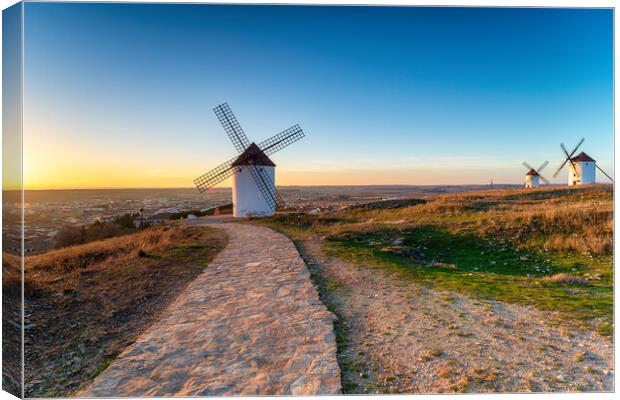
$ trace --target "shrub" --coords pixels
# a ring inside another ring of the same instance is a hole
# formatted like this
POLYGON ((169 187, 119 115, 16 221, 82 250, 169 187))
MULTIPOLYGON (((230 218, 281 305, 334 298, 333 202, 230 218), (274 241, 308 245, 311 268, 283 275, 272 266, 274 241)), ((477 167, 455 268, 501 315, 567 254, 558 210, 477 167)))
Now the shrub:
POLYGON ((86 232, 84 227, 79 228, 77 227, 66 227, 59 232, 56 238, 56 246, 57 248, 70 246, 78 244, 82 244, 86 242, 86 232))
POLYGON ((119 226, 123 228, 125 228, 129 230, 133 230, 135 226, 134 225, 134 220, 135 218, 139 218, 139 214, 130 214, 128 213, 121 216, 119 216, 114 219, 114 223, 119 226))
POLYGON ((96 221, 89 226, 75 227, 64 227, 58 234, 56 240, 56 248, 60 248, 70 246, 77 245, 118 236, 137 231, 134 226, 133 221, 136 215, 128 214, 116 218, 112 221, 106 222, 96 221))

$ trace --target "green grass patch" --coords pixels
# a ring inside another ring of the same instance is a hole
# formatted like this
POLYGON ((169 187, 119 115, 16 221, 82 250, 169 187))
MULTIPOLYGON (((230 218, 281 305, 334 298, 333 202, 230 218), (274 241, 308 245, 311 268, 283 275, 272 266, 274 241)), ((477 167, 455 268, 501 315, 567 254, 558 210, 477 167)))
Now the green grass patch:
POLYGON ((446 230, 428 226, 413 229, 360 232, 352 232, 339 236, 330 237, 326 247, 329 253, 356 263, 371 267, 387 269, 399 274, 399 279, 412 281, 437 289, 457 292, 476 298, 531 305, 543 310, 562 312, 566 318, 585 320, 596 318, 611 320, 613 300, 610 266, 611 260, 602 258, 584 260, 582 255, 539 254, 463 235, 453 234, 446 230), (610 271, 601 275, 600 279, 583 286, 546 282, 542 277, 563 272, 577 275, 594 274, 602 270, 610 271), (402 239, 402 246, 415 249, 415 256, 398 255, 382 251, 389 242, 402 239), (456 265, 454 270, 434 266, 438 264, 456 265))

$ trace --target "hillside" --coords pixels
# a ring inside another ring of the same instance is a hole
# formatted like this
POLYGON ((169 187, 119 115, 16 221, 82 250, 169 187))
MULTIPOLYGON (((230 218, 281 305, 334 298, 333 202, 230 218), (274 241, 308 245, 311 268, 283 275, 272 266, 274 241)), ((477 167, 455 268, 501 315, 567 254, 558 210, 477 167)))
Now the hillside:
MULTIPOLYGON (((26 357, 26 396, 33 397, 67 396, 102 371, 108 363, 142 332, 193 278, 197 276, 227 243, 225 232, 211 228, 179 226, 150 228, 138 233, 66 248, 27 258, 25 270, 25 339, 27 348, 26 357)), ((5 282, 5 288, 20 284, 16 282, 5 282)), ((5 257, 5 262, 12 260, 5 257)))
POLYGON ((384 209, 378 205, 317 216, 302 214, 282 214, 266 222, 295 239, 309 266, 325 301, 339 317, 337 331, 345 391, 356 393, 398 392, 610 390, 609 369, 614 367, 610 336, 613 331, 613 188, 607 184, 586 187, 491 190, 429 197, 426 202, 395 208, 390 204, 384 209), (522 364, 512 373, 506 372, 501 364, 513 361, 522 364), (515 349, 529 348, 532 355, 514 357, 515 349))

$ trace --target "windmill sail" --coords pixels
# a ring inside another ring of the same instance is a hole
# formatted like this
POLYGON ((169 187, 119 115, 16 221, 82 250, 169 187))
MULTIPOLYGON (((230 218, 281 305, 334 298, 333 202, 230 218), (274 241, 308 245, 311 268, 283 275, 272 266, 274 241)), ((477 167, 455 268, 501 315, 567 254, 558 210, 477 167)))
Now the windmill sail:
POLYGON ((522 165, 524 165, 525 168, 529 170, 534 170, 535 172, 535 169, 530 165, 526 162, 523 162, 522 165))
POLYGON ((539 176, 543 181, 545 184, 549 185, 550 183, 541 173, 542 170, 549 164, 548 160, 545 160, 541 166, 536 170, 539 175, 539 176))
POLYGON ((549 162, 547 160, 543 162, 543 164, 537 169, 533 168, 531 165, 526 162, 523 162, 522 165, 527 169, 534 172, 542 180, 547 184, 551 184, 550 183, 541 173, 542 169, 543 169, 547 166, 549 162))
POLYGON ((254 165, 250 165, 249 170, 259 190, 269 206, 275 210, 283 207, 284 203, 273 182, 266 172, 258 166, 254 165))
POLYGON ((613 183, 614 181, 604 170, 597 165, 596 164, 596 168, 601 172, 613 183))
POLYGON ((537 171, 540 175, 540 171, 545 168, 548 164, 549 163, 548 160, 544 160, 546 161, 537 169, 537 171))
POLYGON ((574 154, 577 150, 577 147, 579 147, 579 145, 569 154, 565 147, 563 143, 561 143, 561 147, 565 154, 573 169, 575 175, 578 176, 579 176, 579 172, 574 161, 573 162, 572 158, 574 154))
MULTIPOLYGON (((267 156, 277 152, 306 136, 303 131, 297 124, 257 145, 250 142, 227 103, 224 103, 214 108, 214 112, 236 149, 240 155, 222 164, 194 180, 195 185, 201 193, 223 181, 234 174, 236 167, 242 165, 248 169, 261 195, 269 206, 274 210, 281 208, 284 204, 281 196, 275 188, 274 182, 261 166, 267 156)), ((271 165, 275 166, 270 160, 271 165)))
POLYGON ((238 152, 241 153, 248 147, 250 143, 239 123, 227 103, 224 103, 214 108, 214 111, 221 124, 238 152))
POLYGON ((560 145, 562 149, 566 156, 566 158, 560 166, 553 175, 554 179, 558 175, 567 162, 570 162, 573 168, 578 177, 578 172, 576 167, 574 163, 571 158, 585 140, 585 138, 582 138, 575 147, 573 151, 569 154, 562 142, 561 145, 560 145))
POLYGON ((232 166, 233 162, 238 158, 236 157, 224 163, 195 179, 194 182, 196 186, 200 193, 202 193, 214 186, 223 181, 232 175, 234 170, 232 166))
POLYGON ((258 146, 266 155, 270 155, 282 149, 306 136, 299 125, 295 125, 282 132, 260 143, 258 146))

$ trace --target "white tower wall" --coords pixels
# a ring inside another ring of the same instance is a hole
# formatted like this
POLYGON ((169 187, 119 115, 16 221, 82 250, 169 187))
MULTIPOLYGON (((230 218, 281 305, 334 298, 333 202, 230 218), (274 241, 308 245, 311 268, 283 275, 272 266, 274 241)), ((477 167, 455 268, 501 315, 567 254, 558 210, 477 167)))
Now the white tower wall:
POLYGON ((595 183, 596 175, 596 163, 593 161, 587 161, 583 162, 574 162, 576 168, 573 168, 573 164, 569 162, 568 185, 571 186, 576 185, 591 184, 595 183))
POLYGON ((525 178, 525 186, 526 188, 539 187, 539 176, 533 175, 526 175, 525 178))
MULTIPOLYGON (((236 166, 233 175, 232 193, 233 207, 233 216, 237 218, 243 218, 251 216, 272 216, 276 210, 267 203, 257 185, 249 169, 249 166, 236 166)), ((273 185, 269 190, 275 191, 275 168, 272 166, 257 166, 257 168, 263 169, 270 178, 273 185)))

